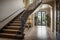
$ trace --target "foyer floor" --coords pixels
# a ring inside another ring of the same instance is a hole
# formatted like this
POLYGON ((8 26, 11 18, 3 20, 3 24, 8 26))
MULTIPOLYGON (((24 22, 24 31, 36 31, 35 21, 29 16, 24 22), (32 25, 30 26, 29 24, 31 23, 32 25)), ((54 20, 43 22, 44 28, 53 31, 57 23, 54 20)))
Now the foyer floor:
POLYGON ((28 32, 25 37, 25 40, 55 40, 53 35, 49 34, 48 31, 48 30, 46 26, 38 26, 34 27, 30 30, 28 32))
MULTIPOLYGON (((25 38, 24 40, 56 40, 50 37, 52 35, 50 34, 49 34, 46 26, 35 26, 37 27, 33 27, 29 29, 26 28, 25 33, 26 33, 25 38), (27 30, 28 30, 28 31, 27 32, 27 30)), ((0 38, 0 40, 19 40, 17 39, 6 39, 0 38)))

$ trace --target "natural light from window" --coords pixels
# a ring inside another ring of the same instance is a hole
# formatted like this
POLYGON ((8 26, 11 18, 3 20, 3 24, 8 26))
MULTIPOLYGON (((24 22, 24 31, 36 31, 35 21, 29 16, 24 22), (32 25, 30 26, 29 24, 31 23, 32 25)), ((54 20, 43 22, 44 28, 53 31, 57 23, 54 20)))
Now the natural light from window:
POLYGON ((29 0, 29 4, 32 4, 33 2, 33 0, 29 0))

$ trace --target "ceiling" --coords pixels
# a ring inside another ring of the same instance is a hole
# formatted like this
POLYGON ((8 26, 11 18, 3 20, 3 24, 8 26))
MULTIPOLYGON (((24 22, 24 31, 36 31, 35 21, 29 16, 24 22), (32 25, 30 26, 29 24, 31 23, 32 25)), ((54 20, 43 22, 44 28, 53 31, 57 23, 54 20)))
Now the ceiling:
POLYGON ((44 3, 52 1, 56 1, 54 0, 42 0, 43 2, 44 3))

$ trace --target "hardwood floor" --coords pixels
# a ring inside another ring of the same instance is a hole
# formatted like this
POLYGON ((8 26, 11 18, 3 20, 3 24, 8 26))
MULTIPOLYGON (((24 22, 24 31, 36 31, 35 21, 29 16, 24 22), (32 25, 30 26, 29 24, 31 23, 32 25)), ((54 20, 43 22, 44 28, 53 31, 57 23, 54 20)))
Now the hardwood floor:
MULTIPOLYGON (((46 26, 38 26, 34 27, 30 28, 31 29, 26 28, 24 34, 25 32, 25 36, 24 40, 56 40, 51 38, 51 36, 50 38, 51 34, 48 34, 48 31, 46 26)), ((0 40, 19 40, 17 39, 1 39, 0 37, 0 40)))

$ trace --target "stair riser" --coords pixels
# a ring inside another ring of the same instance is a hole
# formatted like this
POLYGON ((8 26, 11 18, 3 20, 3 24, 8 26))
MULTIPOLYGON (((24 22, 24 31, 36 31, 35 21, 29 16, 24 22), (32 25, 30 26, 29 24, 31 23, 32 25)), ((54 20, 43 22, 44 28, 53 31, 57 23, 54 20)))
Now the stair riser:
POLYGON ((4 35, 0 35, 0 38, 4 38, 15 39, 23 39, 23 37, 13 36, 4 35))
POLYGON ((11 26, 21 26, 21 24, 8 24, 11 26))
POLYGON ((13 21, 10 23, 22 23, 19 21, 13 21))
POLYGON ((12 21, 22 21, 17 19, 15 20, 12 21))
POLYGON ((20 20, 20 18, 16 18, 15 20, 20 20))
POLYGON ((20 25, 8 25, 11 26, 22 26, 20 25))
POLYGON ((20 23, 11 23, 8 25, 12 25, 13 27, 13 25, 20 26, 22 24, 20 23))
POLYGON ((20 28, 7 28, 9 29, 18 30, 20 28))
POLYGON ((17 34, 17 32, 13 31, 15 32, 11 31, 6 31, 3 33, 13 34, 17 34))

